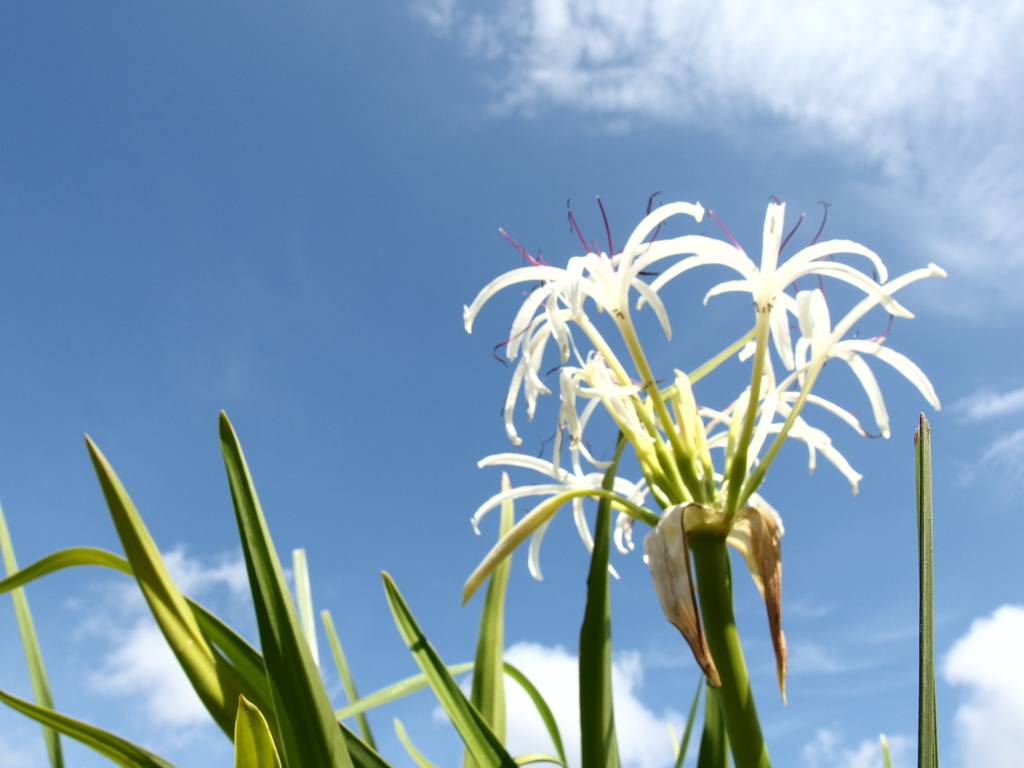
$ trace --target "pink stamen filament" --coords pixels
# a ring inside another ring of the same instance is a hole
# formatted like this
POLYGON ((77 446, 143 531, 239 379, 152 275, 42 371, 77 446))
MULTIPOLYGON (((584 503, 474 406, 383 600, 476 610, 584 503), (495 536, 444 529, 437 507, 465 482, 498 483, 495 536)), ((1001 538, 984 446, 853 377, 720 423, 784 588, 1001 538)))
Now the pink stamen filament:
POLYGON ((568 217, 572 227, 578 236, 583 247, 586 252, 590 253, 591 251, 580 229, 570 206, 570 200, 567 199, 568 217))
POLYGON ((545 266, 545 264, 531 256, 525 249, 506 232, 501 228, 498 229, 499 233, 503 235, 517 250, 518 252, 534 266, 545 266))
POLYGON ((738 242, 732 235, 719 218, 710 208, 707 212, 721 228, 728 238, 737 249, 743 253, 745 252, 738 242))
POLYGON ((609 250, 608 251, 609 256, 613 256, 615 252, 613 246, 609 223, 600 196, 595 196, 600 209, 605 227, 609 250))

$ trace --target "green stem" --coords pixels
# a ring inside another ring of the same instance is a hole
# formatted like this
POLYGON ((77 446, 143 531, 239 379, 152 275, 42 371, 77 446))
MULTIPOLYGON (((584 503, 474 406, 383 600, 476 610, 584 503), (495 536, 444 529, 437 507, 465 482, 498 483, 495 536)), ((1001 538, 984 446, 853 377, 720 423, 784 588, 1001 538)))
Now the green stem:
POLYGON ((737 768, 771 768, 750 686, 733 610, 730 561, 726 543, 726 532, 695 531, 688 539, 694 557, 701 613, 707 642, 721 679, 720 697, 729 741, 737 768))

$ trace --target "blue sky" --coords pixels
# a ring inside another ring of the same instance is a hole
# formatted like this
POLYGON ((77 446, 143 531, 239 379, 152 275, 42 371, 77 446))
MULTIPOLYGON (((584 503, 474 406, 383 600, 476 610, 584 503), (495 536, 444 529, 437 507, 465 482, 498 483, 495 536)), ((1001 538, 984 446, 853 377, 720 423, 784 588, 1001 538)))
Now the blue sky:
MULTIPOLYGON (((710 206, 753 253, 771 194, 816 223, 822 199, 831 204, 826 235, 866 243, 898 274, 935 261, 950 277, 916 284, 901 297, 918 318, 896 323, 890 341, 927 371, 945 407, 934 413, 902 377, 878 370, 894 428, 891 440, 866 440, 818 417, 865 480, 854 499, 843 477, 824 461, 808 480, 804 450, 787 448, 764 489, 785 520, 784 622, 792 653, 788 708, 778 703, 763 606, 749 579, 737 579, 737 611, 775 763, 846 768, 880 764, 870 751, 879 731, 905 741, 916 731, 916 584, 911 437, 919 410, 933 419, 936 469, 937 643, 945 670, 938 697, 944 762, 968 767, 1009 765, 1024 721, 1024 671, 1007 649, 1024 640, 1019 484, 1024 480, 1024 366, 1015 351, 1022 317, 1022 137, 1018 3, 861 2, 856 9, 797 0, 776 3, 560 0, 350 4, 262 0, 256 3, 7 3, 0 36, 0 495, 22 564, 66 545, 118 546, 80 437, 87 431, 107 454, 187 586, 252 634, 215 432, 218 409, 228 411, 245 446, 279 551, 307 548, 317 606, 331 609, 364 692, 416 671, 387 614, 377 571, 391 571, 441 653, 453 662, 471 657, 478 606, 459 610, 459 588, 494 537, 493 521, 475 538, 467 519, 498 486, 500 473, 474 463, 508 447, 498 412, 510 373, 490 356, 518 305, 513 291, 489 304, 469 337, 460 310, 490 278, 521 263, 498 226, 558 265, 579 250, 564 218, 567 198, 592 238, 604 229, 593 196, 602 196, 614 235, 623 242, 653 194, 710 206)), ((59 708, 142 742, 183 766, 228 765, 230 745, 189 707, 131 593, 117 577, 86 570, 53 575, 28 590, 59 708)), ((680 637, 662 618, 639 552, 613 560, 623 578, 613 586, 621 697, 636 766, 657 768, 668 752, 664 725, 686 709, 698 673, 680 637)), ((532 581, 519 555, 510 588, 507 640, 523 663, 569 686, 587 559, 568 514, 559 516, 544 542, 545 582, 532 581)), ((696 280, 670 292, 675 341, 654 346, 661 367, 692 367, 748 328, 744 300, 724 297, 700 306, 707 283, 696 280)), ((411 765, 391 731, 390 717, 401 716, 418 746, 441 766, 459 760, 459 745, 424 692, 375 715, 372 723, 395 766, 411 765)), ((44 765, 35 725, 0 712, 0 767, 44 765)), ((27 695, 11 611, 0 610, 0 687, 27 695)), ((865 415, 869 406, 848 372, 830 365, 822 391, 865 415)), ((519 427, 529 449, 549 433, 551 412, 519 427)), ((78 765, 101 765, 101 758, 69 745, 78 765)), ((329 664, 325 675, 338 703, 343 697, 329 664)), ((719 234, 705 224, 671 230, 719 234)))

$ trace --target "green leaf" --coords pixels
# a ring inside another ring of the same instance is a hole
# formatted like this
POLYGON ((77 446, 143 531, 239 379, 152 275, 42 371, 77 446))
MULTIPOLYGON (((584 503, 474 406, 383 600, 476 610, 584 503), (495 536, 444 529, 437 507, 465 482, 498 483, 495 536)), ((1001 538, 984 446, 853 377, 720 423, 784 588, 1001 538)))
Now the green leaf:
POLYGON ((54 552, 15 572, 0 581, 0 594, 24 585, 40 577, 64 568, 82 565, 94 565, 108 567, 130 575, 134 574, 128 561, 116 554, 105 550, 89 547, 72 547, 54 552))
POLYGON ((235 759, 235 768, 281 768, 281 762, 267 722, 262 713, 257 707, 240 695, 234 733, 235 759))
POLYGON ((319 668, 319 655, 308 565, 305 550, 300 548, 292 550, 293 566, 293 572, 297 604, 300 622, 314 661, 319 668))
POLYGON ((880 738, 881 750, 883 762, 883 768, 892 768, 892 765, 889 747, 887 739, 885 735, 881 733, 880 738))
MULTIPOLYGON (((361 698, 347 706, 335 711, 335 716, 339 721, 348 718, 390 702, 415 692, 429 685, 429 680, 425 674, 420 673, 387 686, 373 693, 361 698)), ((454 665, 450 665, 446 668, 449 674, 453 676, 465 673, 473 668, 473 662, 466 662, 454 665)))
POLYGON ((343 724, 339 724, 355 768, 391 768, 390 764, 385 761, 375 750, 357 736, 343 724))
POLYGON ((675 764, 675 768, 681 768, 685 759, 695 719, 701 692, 704 686, 705 681, 705 677, 702 673, 699 678, 697 688, 689 711, 682 741, 678 751, 675 764))
MULTIPOLYGON (((582 764, 590 768, 619 768, 619 759, 615 730, 612 694, 612 666, 611 613, 608 570, 612 511, 610 498, 605 497, 599 502, 594 535, 594 545, 587 582, 587 597, 579 644, 579 691, 582 764)), ((605 473, 602 486, 607 491, 612 490, 619 459, 627 441, 620 432, 612 463, 605 473)))
POLYGON ((466 745, 479 768, 513 768, 515 763, 477 709, 466 698, 432 646, 422 632, 392 579, 387 573, 382 573, 387 599, 393 616, 400 633, 426 677, 439 702, 466 745))
MULTIPOLYGON (((16 588, 11 591, 16 620, 18 625, 31 684, 36 702, 42 706, 53 710, 53 701, 27 598, 22 588, 16 588)), ((13 546, 2 509, 0 507, 0 548, 8 577, 17 572, 18 568, 13 546)), ((63 757, 58 731, 44 725, 42 731, 50 763, 52 768, 63 768, 63 757)))
POLYGON ((99 728, 66 716, 51 709, 34 704, 0 690, 0 701, 27 716, 88 746, 124 768, 175 768, 170 762, 116 735, 99 728))
MULTIPOLYGON (((336 632, 331 615, 327 609, 320 613, 338 673, 350 705, 357 703, 360 699, 345 656, 336 632)), ((362 738, 371 748, 376 749, 376 747, 368 721, 364 713, 360 712, 355 715, 358 729, 362 738)), ((426 681, 423 677, 423 685, 426 685, 426 681)), ((339 717, 336 711, 335 716, 339 717)))
POLYGON ((198 696, 215 721, 229 737, 233 735, 238 694, 243 692, 235 670, 214 651, 204 637, 189 605, 170 577, 157 547, 127 493, 109 463, 87 435, 86 443, 116 529, 133 572, 155 620, 198 696))
POLYGON ((722 712, 719 689, 706 683, 705 688, 704 728, 698 757, 697 768, 728 768, 728 744, 724 717, 722 712))
POLYGON ((518 766, 541 762, 547 762, 563 766, 566 764, 557 757, 543 753, 528 753, 513 758, 518 766))
POLYGON ((404 727, 398 718, 393 719, 396 734, 412 759, 422 768, 437 768, 437 766, 428 759, 413 745, 406 732, 404 727))
POLYGON ((918 768, 938 768, 937 724, 934 661, 933 570, 933 517, 930 425, 922 412, 918 429, 915 434, 917 520, 919 551, 919 584, 920 590, 919 615, 920 619, 919 650, 919 714, 918 737, 918 768))
POLYGON ((220 440, 249 579, 266 670, 283 750, 282 761, 287 768, 352 768, 352 763, 315 663, 304 635, 261 509, 241 447, 226 414, 220 413, 220 440))
MULTIPOLYGON (((489 584, 482 608, 477 640, 470 700, 482 715, 501 742, 505 742, 506 720, 503 659, 504 645, 504 611, 505 597, 512 559, 511 554, 497 566, 489 578, 489 584)), ((498 540, 504 537, 514 525, 514 503, 511 498, 502 503, 498 540)), ((467 749, 463 761, 464 768, 477 768, 467 749)), ((507 473, 503 473, 501 487, 502 492, 510 490, 511 486, 507 473)))
POLYGON ((538 690, 524 674, 508 662, 504 662, 504 671, 523 688, 532 701, 547 729, 562 764, 567 764, 559 728, 551 710, 538 690))

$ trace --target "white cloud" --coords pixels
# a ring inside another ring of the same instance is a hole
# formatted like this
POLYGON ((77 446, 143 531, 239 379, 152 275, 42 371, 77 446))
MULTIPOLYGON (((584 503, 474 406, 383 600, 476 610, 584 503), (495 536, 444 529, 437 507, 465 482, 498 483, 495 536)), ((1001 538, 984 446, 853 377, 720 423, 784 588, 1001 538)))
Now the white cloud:
POLYGON ((1000 393, 987 389, 982 390, 955 403, 953 407, 954 411, 962 414, 964 418, 974 421, 979 421, 1024 412, 1024 387, 1004 393, 1000 393))
POLYGON ((1019 766, 1024 752, 1024 659, 1019 651, 1024 645, 1024 607, 1007 605, 999 608, 989 617, 976 620, 966 635, 957 641, 945 661, 944 672, 946 680, 955 685, 968 686, 968 698, 959 708, 956 715, 960 751, 966 768, 1008 768, 1019 766))
POLYGON ((1024 104, 1013 96, 1024 87, 1024 2, 957 3, 944 0, 869 0, 857 3, 781 0, 501 0, 483 5, 462 0, 415 0, 432 27, 459 40, 472 55, 490 61, 499 73, 499 108, 527 112, 544 105, 566 106, 605 116, 611 122, 643 117, 689 122, 722 132, 750 127, 751 119, 769 115, 797 129, 805 145, 829 148, 879 165, 886 180, 872 191, 879 209, 901 209, 901 225, 913 227, 929 258, 992 287, 1005 287, 1007 273, 1024 277, 1024 219, 1017 214, 1024 203, 1024 104))
MULTIPOLYGON (((879 768, 882 764, 881 748, 879 739, 863 740, 855 750, 844 746, 842 738, 837 732, 826 729, 818 729, 815 739, 803 748, 803 759, 810 768, 879 768)), ((913 743, 912 739, 902 736, 887 737, 894 768, 910 765, 910 754, 913 743)))
MULTIPOLYGON (((678 713, 668 710, 659 718, 637 698, 643 677, 640 654, 625 653, 618 656, 613 665, 613 691, 616 725, 620 756, 622 764, 642 768, 660 768, 671 764, 673 757, 668 727, 671 723, 679 734, 684 720, 678 713)), ((578 660, 559 646, 552 648, 521 641, 507 650, 505 658, 524 673, 537 687, 551 708, 558 723, 570 766, 580 766, 578 660)), ((542 722, 531 701, 518 685, 508 679, 506 690, 508 705, 507 743, 512 754, 541 751, 552 753, 553 747, 542 722)))
MULTIPOLYGON (((99 693, 111 696, 125 696, 140 700, 147 719, 154 725, 171 730, 200 726, 212 721, 188 680, 160 630, 153 620, 136 587, 118 583, 109 586, 109 602, 119 610, 117 618, 101 613, 94 614, 86 623, 86 632, 105 636, 113 647, 103 660, 101 667, 90 675, 90 685, 99 693)), ((239 554, 219 556, 211 567, 197 559, 188 557, 182 547, 162 555, 172 577, 183 592, 194 596, 225 586, 235 598, 245 593, 247 582, 244 562, 239 554)))

